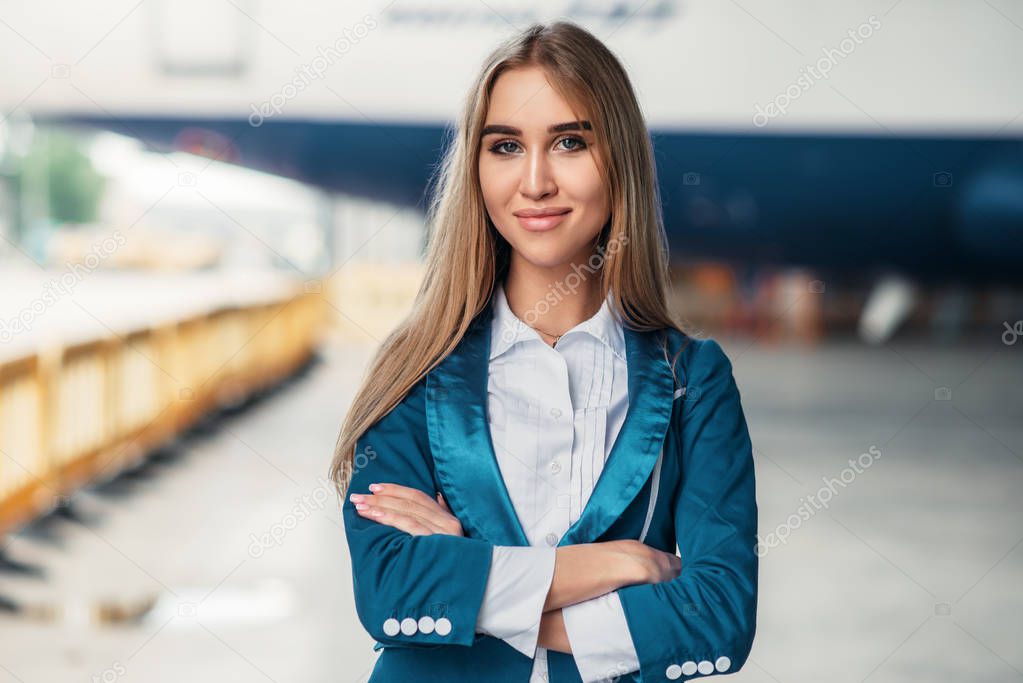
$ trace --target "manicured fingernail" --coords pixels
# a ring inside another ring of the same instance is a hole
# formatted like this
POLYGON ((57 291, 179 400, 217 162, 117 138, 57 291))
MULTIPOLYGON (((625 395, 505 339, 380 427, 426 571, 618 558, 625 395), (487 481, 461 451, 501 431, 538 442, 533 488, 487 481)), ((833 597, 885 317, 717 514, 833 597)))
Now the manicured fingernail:
POLYGON ((369 505, 365 503, 357 503, 355 507, 356 507, 357 510, 364 510, 369 508, 369 505))
POLYGON ((362 495, 360 494, 351 494, 349 499, 353 502, 358 502, 362 500, 362 495))
POLYGON ((374 491, 378 491, 382 489, 382 485, 375 483, 369 485, 369 490, 374 491))

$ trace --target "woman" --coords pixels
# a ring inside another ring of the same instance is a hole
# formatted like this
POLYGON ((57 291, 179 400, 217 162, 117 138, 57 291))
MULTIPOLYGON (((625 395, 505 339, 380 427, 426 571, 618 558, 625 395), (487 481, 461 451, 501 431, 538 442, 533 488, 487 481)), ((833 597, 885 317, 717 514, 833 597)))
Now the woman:
POLYGON ((428 217, 431 233, 427 271, 410 316, 382 344, 346 418, 330 472, 341 496, 358 616, 381 650, 370 681, 657 681, 737 671, 748 657, 755 631, 758 560, 755 552, 757 513, 751 443, 729 361, 716 341, 689 338, 666 311, 667 257, 649 136, 628 78, 617 60, 598 39, 570 22, 532 26, 491 54, 469 96, 428 217))

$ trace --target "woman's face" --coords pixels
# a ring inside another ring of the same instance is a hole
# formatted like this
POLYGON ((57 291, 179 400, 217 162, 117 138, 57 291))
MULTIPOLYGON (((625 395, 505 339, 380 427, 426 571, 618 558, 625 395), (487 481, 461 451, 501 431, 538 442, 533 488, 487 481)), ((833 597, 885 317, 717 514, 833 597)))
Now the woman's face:
POLYGON ((479 174, 485 206, 496 228, 514 250, 513 259, 521 258, 536 266, 549 268, 583 262, 593 253, 594 241, 611 214, 608 186, 598 167, 599 154, 594 135, 582 113, 578 119, 567 102, 549 84, 543 71, 535 67, 507 70, 495 82, 481 140, 479 174), (540 217, 529 217, 530 212, 544 212, 540 217))

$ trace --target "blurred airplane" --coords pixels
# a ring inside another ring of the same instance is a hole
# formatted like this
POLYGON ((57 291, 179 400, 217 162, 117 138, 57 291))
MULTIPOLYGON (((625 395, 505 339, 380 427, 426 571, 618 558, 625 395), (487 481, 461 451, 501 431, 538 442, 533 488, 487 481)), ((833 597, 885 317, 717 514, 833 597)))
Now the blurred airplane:
MULTIPOLYGON (((154 150, 191 152, 290 177, 329 191, 423 209, 430 179, 473 71, 497 40, 532 21, 565 15, 603 37, 629 68, 653 133, 666 229, 676 259, 722 259, 748 272, 764 264, 808 266, 827 280, 874 286, 864 317, 875 337, 884 338, 912 308, 917 289, 943 285, 1020 285, 1023 277, 1023 121, 1004 92, 1005 64, 1023 64, 1023 43, 1005 17, 991 11, 978 18, 976 7, 948 7, 926 32, 916 27, 910 8, 894 5, 880 15, 834 2, 826 12, 808 0, 757 12, 710 1, 625 2, 505 3, 406 2, 345 7, 317 4, 292 12, 246 3, 154 2, 148 20, 127 20, 118 30, 117 48, 103 42, 61 75, 71 79, 88 67, 73 104, 55 97, 34 108, 34 120, 98 127, 138 138, 154 150), (945 41, 968 18, 987 43, 983 50, 945 41)), ((82 11, 68 8, 60 21, 95 22, 82 11)))

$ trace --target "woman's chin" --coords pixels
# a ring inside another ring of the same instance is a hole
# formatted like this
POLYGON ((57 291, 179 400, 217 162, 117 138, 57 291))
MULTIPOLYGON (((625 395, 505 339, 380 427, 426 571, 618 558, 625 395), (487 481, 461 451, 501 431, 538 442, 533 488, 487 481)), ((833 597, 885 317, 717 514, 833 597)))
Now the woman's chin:
POLYGON ((555 245, 550 245, 550 248, 539 248, 525 249, 518 252, 521 259, 527 262, 532 266, 538 268, 557 268, 570 263, 573 254, 573 250, 565 248, 559 248, 555 245))

